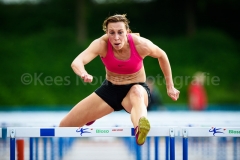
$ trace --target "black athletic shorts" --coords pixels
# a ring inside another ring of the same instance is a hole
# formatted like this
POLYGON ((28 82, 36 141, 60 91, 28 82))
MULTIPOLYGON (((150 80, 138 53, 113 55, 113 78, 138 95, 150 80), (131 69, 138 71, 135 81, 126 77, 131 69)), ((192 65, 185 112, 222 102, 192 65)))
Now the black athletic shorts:
POLYGON ((147 92, 148 96, 148 104, 150 103, 151 99, 150 89, 148 87, 146 83, 134 83, 123 85, 115 85, 110 82, 111 81, 105 80, 104 81, 100 87, 95 90, 95 93, 101 98, 109 105, 115 110, 113 111, 119 111, 123 109, 125 110, 123 106, 121 104, 123 100, 129 91, 132 86, 136 84, 138 84, 144 87, 147 92))

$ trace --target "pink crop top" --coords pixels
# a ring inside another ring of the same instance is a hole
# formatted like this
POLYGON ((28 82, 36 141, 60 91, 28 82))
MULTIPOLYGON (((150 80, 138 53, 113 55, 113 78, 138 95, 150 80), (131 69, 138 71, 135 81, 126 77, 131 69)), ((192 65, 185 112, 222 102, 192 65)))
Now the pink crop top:
POLYGON ((143 60, 138 53, 136 49, 131 35, 129 33, 128 35, 128 39, 130 47, 130 58, 127 60, 120 60, 115 57, 113 51, 112 46, 109 40, 108 41, 108 48, 107 53, 105 57, 101 57, 101 59, 107 69, 112 72, 120 74, 131 74, 136 72, 140 70, 143 65, 143 60))

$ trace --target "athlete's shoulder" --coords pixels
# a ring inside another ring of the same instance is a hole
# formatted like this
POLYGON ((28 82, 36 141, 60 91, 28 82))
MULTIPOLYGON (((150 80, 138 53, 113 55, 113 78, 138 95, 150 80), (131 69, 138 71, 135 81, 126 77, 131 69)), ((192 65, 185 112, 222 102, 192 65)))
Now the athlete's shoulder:
POLYGON ((146 56, 150 53, 152 52, 153 44, 151 41, 146 38, 142 37, 139 35, 132 33, 131 34, 132 38, 134 42, 134 44, 137 50, 141 57, 145 57, 146 56))
POLYGON ((107 43, 108 41, 108 36, 109 35, 105 34, 103 35, 98 39, 103 43, 107 43))
POLYGON ((152 43, 149 39, 142 37, 140 35, 133 33, 131 33, 132 38, 134 42, 135 46, 137 46, 141 48, 142 47, 150 47, 152 43))
POLYGON ((151 41, 146 38, 142 37, 141 37, 139 33, 130 33, 134 42, 135 45, 144 45, 145 43, 145 45, 149 43, 153 43, 151 41))
POLYGON ((107 35, 104 35, 100 37, 95 39, 95 40, 92 41, 92 45, 99 47, 105 47, 107 44, 108 39, 107 35))
POLYGON ((106 34, 94 40, 92 43, 93 48, 97 49, 98 54, 102 56, 106 54, 107 48, 107 46, 108 38, 106 34))

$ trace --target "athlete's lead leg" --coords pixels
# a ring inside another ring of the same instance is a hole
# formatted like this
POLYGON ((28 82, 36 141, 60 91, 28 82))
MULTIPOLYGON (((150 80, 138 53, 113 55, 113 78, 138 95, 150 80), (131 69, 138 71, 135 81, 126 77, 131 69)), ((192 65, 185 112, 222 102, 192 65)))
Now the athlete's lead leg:
POLYGON ((144 144, 146 137, 150 129, 150 124, 147 118, 147 110, 148 98, 147 91, 140 85, 134 85, 130 90, 127 95, 124 99, 122 103, 122 104, 126 110, 130 113, 131 113, 131 119, 135 129, 136 142, 140 145, 144 144))

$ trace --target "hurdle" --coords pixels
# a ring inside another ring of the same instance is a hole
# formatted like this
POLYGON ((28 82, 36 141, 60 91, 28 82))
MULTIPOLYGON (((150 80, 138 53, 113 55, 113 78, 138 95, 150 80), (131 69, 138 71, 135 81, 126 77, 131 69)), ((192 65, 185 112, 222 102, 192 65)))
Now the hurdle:
POLYGON ((0 138, 2 138, 2 128, 0 128, 0 138))
MULTIPOLYGON (((7 135, 10 139, 10 160, 15 160, 15 138, 21 138, 44 137, 101 137, 134 137, 134 128, 126 127, 112 127, 108 128, 84 127, 43 127, 45 128, 37 127, 7 127, 7 135)), ((185 127, 172 126, 168 127, 152 127, 147 137, 169 137, 170 143, 170 160, 175 160, 175 137, 182 137, 182 144, 183 148, 182 149, 183 153, 182 158, 184 160, 188 160, 188 138, 191 137, 240 137, 240 128, 236 127, 194 127, 185 127)), ((238 146, 234 146, 237 148, 233 151, 236 152, 238 146)))

